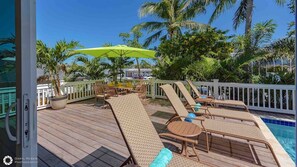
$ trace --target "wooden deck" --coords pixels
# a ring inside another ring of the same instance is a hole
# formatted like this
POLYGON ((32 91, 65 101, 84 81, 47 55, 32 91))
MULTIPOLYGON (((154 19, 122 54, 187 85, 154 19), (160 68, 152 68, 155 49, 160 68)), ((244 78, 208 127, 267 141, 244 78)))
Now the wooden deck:
MULTIPOLYGON (((67 105, 67 108, 58 111, 47 109, 38 111, 38 122, 39 166, 94 166, 98 167, 111 166, 119 166, 129 155, 127 148, 112 114, 111 110, 107 109, 101 109, 95 106, 93 100, 89 100, 67 105)), ((202 162, 206 162, 212 166, 256 166, 254 158, 264 166, 276 166, 271 153, 264 145, 256 144, 251 148, 257 153, 253 155, 250 150, 249 145, 243 142, 235 140, 230 140, 215 135, 212 140, 210 153, 206 153, 203 149, 205 148, 204 137, 200 135, 199 140, 199 144, 197 148, 202 162)), ((148 104, 146 108, 150 117, 158 132, 166 131, 164 124, 172 115, 173 111, 171 108, 148 104)), ((179 152, 180 145, 177 141, 171 140, 163 139, 165 146, 176 152, 179 152)))

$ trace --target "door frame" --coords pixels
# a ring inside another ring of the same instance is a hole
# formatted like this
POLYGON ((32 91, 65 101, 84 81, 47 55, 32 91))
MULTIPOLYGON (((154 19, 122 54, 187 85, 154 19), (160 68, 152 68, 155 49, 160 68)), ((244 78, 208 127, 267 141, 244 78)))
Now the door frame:
POLYGON ((18 159, 24 163, 18 163, 15 165, 26 167, 37 166, 38 159, 37 154, 37 123, 36 100, 36 0, 15 0, 16 14, 15 16, 16 20, 16 89, 16 97, 17 103, 16 116, 17 122, 16 145, 16 158, 22 158, 18 159), (25 111, 25 105, 28 108, 25 111))

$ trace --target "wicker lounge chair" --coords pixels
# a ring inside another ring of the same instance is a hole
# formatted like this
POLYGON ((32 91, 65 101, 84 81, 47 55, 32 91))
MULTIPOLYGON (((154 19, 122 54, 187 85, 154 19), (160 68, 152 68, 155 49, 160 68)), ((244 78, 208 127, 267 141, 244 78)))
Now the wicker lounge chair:
POLYGON ((192 82, 193 81, 187 80, 188 83, 195 94, 196 95, 195 100, 198 102, 207 103, 213 105, 229 106, 236 107, 241 107, 245 109, 245 111, 249 112, 248 108, 243 101, 235 100, 218 100, 211 96, 209 96, 206 98, 201 98, 201 94, 192 82))
MULTIPOLYGON (((107 102, 111 107, 113 113, 121 132, 131 156, 127 160, 122 166, 126 165, 130 163, 135 164, 142 167, 148 166, 152 162, 159 152, 164 146, 158 135, 143 106, 140 100, 136 94, 130 94, 107 100, 107 102)), ((168 166, 181 167, 206 166, 208 166, 187 158, 177 154, 173 153, 173 157, 168 166)), ((170 133, 168 136, 172 136, 170 133)))
MULTIPOLYGON (((262 133, 260 129, 254 126, 247 125, 234 123, 230 122, 216 120, 210 119, 206 119, 203 121, 193 120, 193 123, 197 124, 198 126, 202 126, 202 129, 206 129, 205 133, 216 134, 235 138, 239 139, 246 140, 249 145, 251 151, 254 156, 255 153, 251 147, 251 145, 250 141, 264 144, 265 146, 269 148, 278 166, 280 166, 275 154, 267 140, 262 133)), ((188 113, 188 112, 171 85, 168 84, 160 86, 163 90, 171 103, 175 111, 177 116, 170 119, 173 120, 171 121, 178 119, 185 120, 183 119, 187 117, 188 113)), ((207 152, 209 150, 208 143, 208 138, 206 137, 207 148, 207 152)), ((256 163, 258 162, 257 161, 254 157, 256 163)))
MULTIPOLYGON (((249 112, 245 112, 229 109, 222 108, 208 107, 202 107, 201 109, 206 111, 205 113, 206 115, 210 115, 210 117, 214 117, 214 116, 226 118, 252 122, 258 127, 259 127, 257 123, 253 117, 249 112)), ((178 87, 180 91, 183 95, 188 104, 191 108, 192 111, 195 112, 194 107, 196 104, 195 100, 192 97, 182 82, 175 82, 174 84, 178 87)))

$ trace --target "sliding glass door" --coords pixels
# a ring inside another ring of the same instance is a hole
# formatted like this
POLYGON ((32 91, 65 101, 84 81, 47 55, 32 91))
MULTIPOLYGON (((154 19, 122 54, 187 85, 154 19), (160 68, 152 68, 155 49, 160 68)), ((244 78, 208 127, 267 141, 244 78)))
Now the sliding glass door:
POLYGON ((35 63, 35 2, 28 0, 0 0, 0 166, 37 166, 37 149, 36 121, 35 92, 36 86, 35 82, 36 78, 35 68, 31 68, 35 63))

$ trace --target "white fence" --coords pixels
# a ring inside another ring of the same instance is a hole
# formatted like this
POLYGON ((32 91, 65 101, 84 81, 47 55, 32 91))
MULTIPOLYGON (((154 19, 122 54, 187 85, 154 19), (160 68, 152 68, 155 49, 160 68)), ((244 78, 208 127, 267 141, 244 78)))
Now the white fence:
MULTIPOLYGON (((203 94, 214 95, 216 98, 221 97, 232 100, 239 100, 244 101, 247 106, 251 109, 270 112, 274 112, 290 114, 295 114, 295 107, 296 107, 294 94, 296 93, 294 85, 277 85, 255 84, 227 83, 222 83, 217 80, 213 80, 213 82, 193 82, 201 92, 203 94)), ((63 84, 62 89, 68 96, 68 103, 79 101, 95 97, 94 85, 96 81, 83 81, 81 82, 71 82, 63 84)), ((174 84, 175 81, 150 79, 152 80, 146 82, 147 86, 147 96, 154 98, 167 98, 159 87, 160 86, 166 84, 171 84, 182 99, 182 95, 174 84)), ((4 116, 9 106, 15 102, 15 88, 12 87, 0 89, 0 118, 4 116)), ((46 108, 50 106, 49 101, 50 97, 54 95, 52 89, 47 83, 46 85, 37 85, 37 110, 46 108)), ((188 84, 184 81, 182 81, 190 91, 191 90, 188 84)))
MULTIPOLYGON (((95 96, 94 85, 96 81, 83 81, 81 82, 70 82, 66 83, 61 86, 62 92, 63 92, 68 95, 68 99, 67 103, 70 103, 87 99, 92 98, 95 96)), ((50 96, 51 98, 54 94, 54 93, 52 89, 49 85, 38 85, 37 88, 37 110, 46 108, 50 106, 49 102, 50 96)))
MULTIPOLYGON (((282 113, 291 114, 295 114, 295 110, 296 104, 294 103, 296 90, 294 85, 282 85, 260 84, 253 84, 231 83, 222 83, 215 79, 213 82, 194 82, 195 86, 199 89, 202 94, 212 95, 217 98, 223 98, 231 100, 240 100, 244 102, 249 108, 249 109, 262 111, 282 113)), ((154 98, 166 98, 163 92, 159 86, 166 84, 171 84, 174 88, 180 97, 183 98, 182 94, 180 93, 178 89, 174 84, 175 81, 167 80, 151 80, 150 84, 148 87, 148 96, 154 98)), ((184 81, 182 81, 189 90, 191 90, 189 85, 184 81)))
MULTIPOLYGON (((68 100, 67 103, 70 103, 87 99, 92 98, 95 96, 95 92, 93 88, 95 81, 85 81, 81 82, 71 82, 63 84, 61 88, 68 96, 68 100)), ((7 87, 9 88, 4 88, 0 89, 0 118, 4 117, 7 110, 10 105, 15 102, 16 96, 16 91, 15 87, 7 87)), ((43 109, 49 107, 50 107, 50 105, 49 101, 50 97, 54 95, 54 93, 50 85, 46 84, 41 84, 43 85, 37 85, 37 110, 43 109)), ((12 116, 15 112, 11 112, 12 116)))

